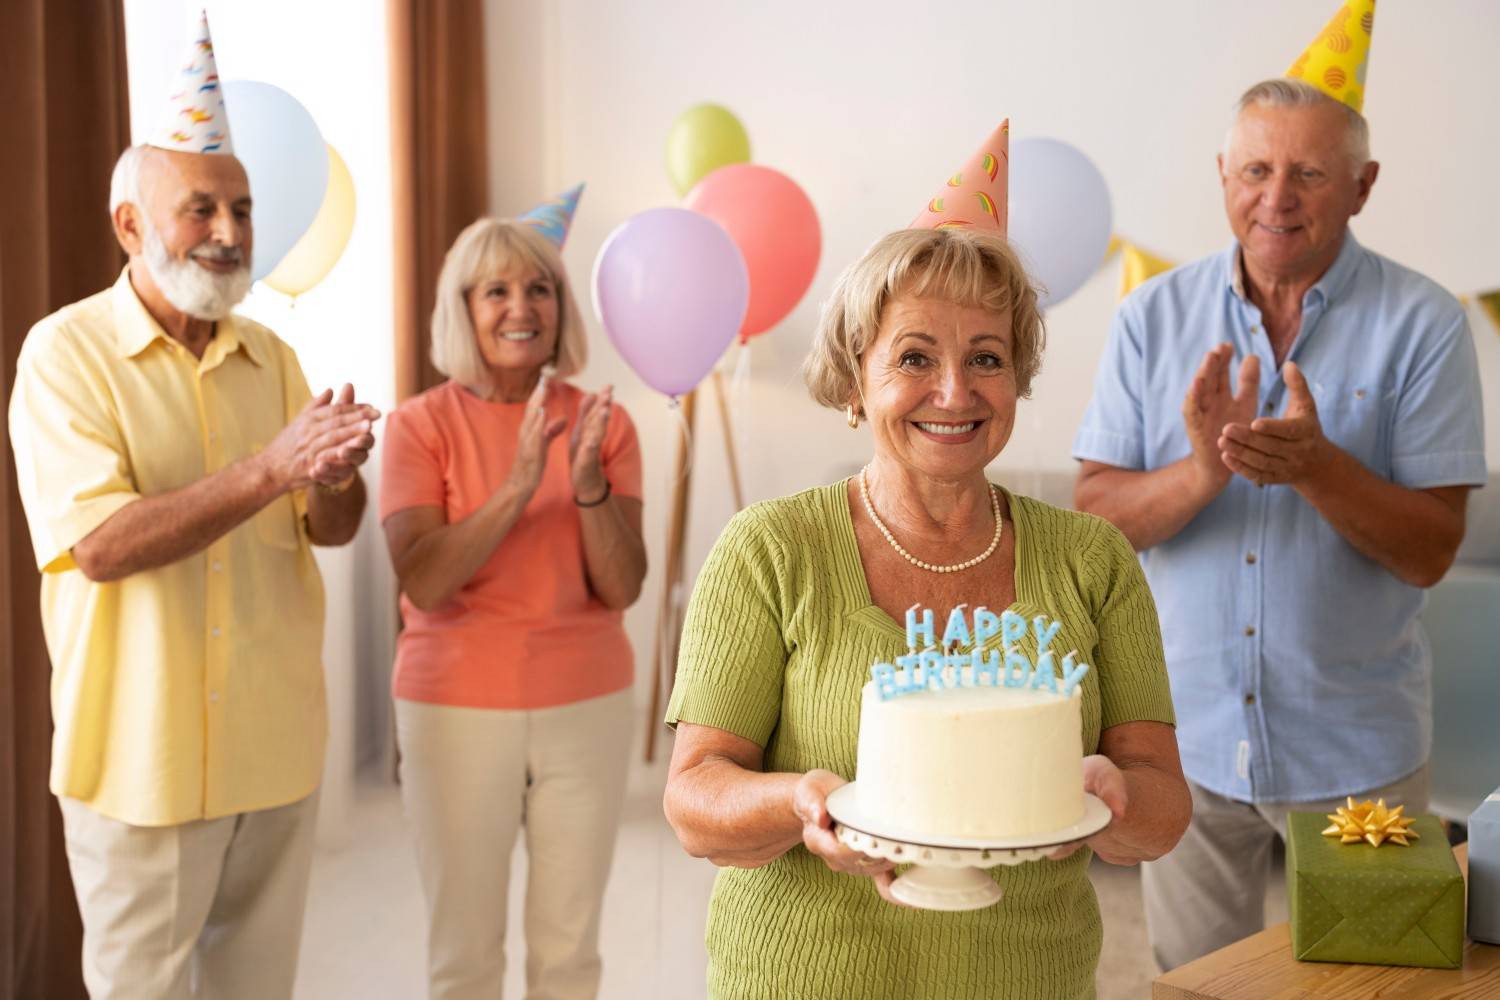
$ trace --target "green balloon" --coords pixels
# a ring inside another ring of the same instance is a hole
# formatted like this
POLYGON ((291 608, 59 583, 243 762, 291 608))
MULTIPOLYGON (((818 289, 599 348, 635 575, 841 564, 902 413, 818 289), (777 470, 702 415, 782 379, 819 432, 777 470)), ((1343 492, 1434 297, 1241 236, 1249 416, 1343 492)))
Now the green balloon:
POLYGON ((674 121, 667 139, 666 158, 669 177, 678 194, 685 195, 700 179, 722 166, 750 161, 750 145, 748 135, 738 118, 726 108, 713 104, 701 104, 684 111, 674 121))

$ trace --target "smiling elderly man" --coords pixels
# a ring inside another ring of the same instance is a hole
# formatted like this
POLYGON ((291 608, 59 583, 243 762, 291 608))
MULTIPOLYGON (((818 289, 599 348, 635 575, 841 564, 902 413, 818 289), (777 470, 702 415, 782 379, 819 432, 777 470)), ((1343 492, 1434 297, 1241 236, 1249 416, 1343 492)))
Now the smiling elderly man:
POLYGON ((1359 245, 1347 224, 1365 205, 1378 174, 1361 112, 1296 78, 1254 85, 1241 99, 1219 164, 1226 212, 1236 242, 1228 250, 1148 281, 1120 306, 1073 455, 1082 461, 1076 505, 1114 521, 1140 551, 1161 615, 1183 762, 1193 793, 1193 824, 1175 850, 1143 871, 1148 925, 1158 962, 1169 969, 1260 929, 1271 851, 1290 809, 1326 812, 1352 794, 1425 811, 1431 727, 1430 654, 1418 617, 1428 588, 1443 577, 1464 534, 1466 493, 1486 478, 1475 348, 1460 304, 1433 282, 1359 245))
POLYGON ((232 154, 216 86, 205 23, 193 83, 211 102, 198 117, 122 154, 110 198, 114 229, 130 260, 116 285, 38 322, 23 346, 9 415, 19 483, 42 580, 42 613, 53 670, 54 736, 50 783, 62 806, 69 863, 84 922, 84 978, 93 998, 290 997, 294 978, 326 731, 322 669, 323 589, 309 544, 343 544, 355 534, 366 496, 357 471, 373 443, 374 409, 353 402, 351 386, 312 399, 294 353, 269 330, 229 311, 249 290, 252 241, 250 192, 245 170, 232 154))

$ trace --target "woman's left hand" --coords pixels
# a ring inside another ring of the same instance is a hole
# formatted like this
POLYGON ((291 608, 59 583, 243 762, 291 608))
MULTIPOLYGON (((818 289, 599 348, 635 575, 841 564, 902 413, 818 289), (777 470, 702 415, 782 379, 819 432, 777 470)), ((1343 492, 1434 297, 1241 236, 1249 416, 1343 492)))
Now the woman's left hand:
POLYGON ((569 441, 570 470, 575 497, 586 501, 602 495, 608 486, 601 462, 601 447, 609 421, 612 402, 612 387, 607 386, 599 392, 585 395, 581 400, 569 441))
MULTIPOLYGON (((1098 797, 1110 809, 1113 821, 1121 820, 1124 816, 1128 805, 1128 791, 1124 775, 1112 760, 1100 753, 1083 758, 1084 791, 1098 797)), ((1062 845, 1047 856, 1052 860, 1062 860, 1070 856, 1082 847, 1092 843, 1093 838, 1062 845)))

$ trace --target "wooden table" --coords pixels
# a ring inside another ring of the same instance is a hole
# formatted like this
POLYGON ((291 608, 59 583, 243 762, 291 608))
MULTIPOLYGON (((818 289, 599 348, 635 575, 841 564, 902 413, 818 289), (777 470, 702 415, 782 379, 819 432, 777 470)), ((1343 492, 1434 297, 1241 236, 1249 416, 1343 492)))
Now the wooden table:
MULTIPOLYGON (((1500 947, 1466 940, 1462 969, 1454 970, 1296 961, 1292 956, 1289 924, 1281 923, 1160 976, 1153 983, 1152 1000, 1368 1000, 1379 996, 1407 1000, 1457 1000, 1461 998, 1500 998, 1500 947)), ((1467 877, 1467 847, 1461 844, 1454 854, 1467 877)))

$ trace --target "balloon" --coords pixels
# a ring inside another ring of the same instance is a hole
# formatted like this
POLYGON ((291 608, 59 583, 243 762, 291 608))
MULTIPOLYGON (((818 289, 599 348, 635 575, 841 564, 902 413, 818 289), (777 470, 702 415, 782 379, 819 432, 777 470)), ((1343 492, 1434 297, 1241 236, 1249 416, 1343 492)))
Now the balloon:
POLYGON ((271 273, 311 224, 323 202, 329 175, 329 159, 326 145, 313 118, 294 97, 278 87, 260 81, 238 80, 224 82, 224 96, 235 154, 247 171, 253 201, 254 253, 252 276, 257 280, 271 273))
POLYGON ((344 161, 332 146, 328 144, 329 175, 324 200, 308 229, 264 281, 270 287, 289 296, 300 295, 321 282, 338 261, 349 240, 354 222, 356 202, 352 178, 344 161))
POLYGON ((768 330, 788 314, 807 291, 816 271, 821 249, 821 234, 816 211, 805 193, 793 180, 776 170, 761 165, 739 164, 719 168, 700 181, 686 197, 685 206, 720 223, 739 247, 749 273, 750 299, 740 334, 743 340, 768 330))
POLYGON ((650 387, 674 397, 691 390, 709 372, 733 340, 743 320, 749 296, 749 279, 743 258, 730 236, 713 220, 684 208, 664 207, 644 211, 626 220, 607 237, 595 261, 592 284, 595 309, 617 351, 650 387))
POLYGON ((750 158, 750 142, 743 126, 733 113, 721 106, 713 104, 701 104, 684 111, 675 120, 667 137, 666 156, 669 177, 678 194, 683 196, 701 179, 714 170, 725 165, 747 162, 750 158))
POLYGON ((1038 301, 1043 308, 1060 303, 1084 284, 1098 268, 1107 251, 1112 227, 1111 201, 1103 176, 1084 154, 1068 143, 1046 138, 1027 138, 1013 141, 1010 154, 1009 239, 1020 248, 1032 278, 1045 288, 1038 301))

